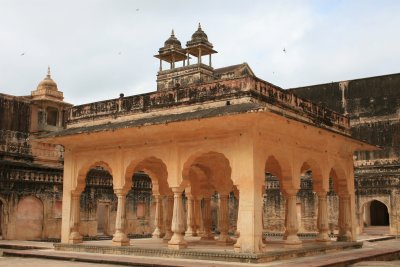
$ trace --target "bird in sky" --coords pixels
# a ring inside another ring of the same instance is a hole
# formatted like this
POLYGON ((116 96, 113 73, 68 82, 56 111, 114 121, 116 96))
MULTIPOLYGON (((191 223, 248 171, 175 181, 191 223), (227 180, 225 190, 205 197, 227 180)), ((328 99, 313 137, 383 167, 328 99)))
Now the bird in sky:
POLYGON ((284 47, 283 52, 286 53, 286 49, 284 47))
POLYGON ((136 11, 139 11, 139 8, 137 8, 136 11))
POLYGON ((24 52, 20 54, 20 56, 24 56, 25 54, 25 52, 24 52))

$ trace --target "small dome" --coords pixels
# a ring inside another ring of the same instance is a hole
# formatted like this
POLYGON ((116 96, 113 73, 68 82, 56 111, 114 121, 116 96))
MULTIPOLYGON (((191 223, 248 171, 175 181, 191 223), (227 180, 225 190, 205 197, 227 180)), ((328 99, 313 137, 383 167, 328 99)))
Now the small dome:
POLYGON ((193 33, 191 41, 194 42, 201 42, 203 41, 208 42, 208 37, 204 31, 202 29, 200 23, 199 23, 197 31, 193 33))
POLYGON ((181 42, 176 38, 174 34, 174 30, 172 30, 171 36, 166 40, 164 44, 164 48, 170 48, 172 45, 172 47, 182 49, 181 44, 181 42))
POLYGON ((57 90, 57 85, 51 77, 50 70, 50 68, 48 68, 48 72, 46 76, 38 85, 37 89, 44 89, 57 90))

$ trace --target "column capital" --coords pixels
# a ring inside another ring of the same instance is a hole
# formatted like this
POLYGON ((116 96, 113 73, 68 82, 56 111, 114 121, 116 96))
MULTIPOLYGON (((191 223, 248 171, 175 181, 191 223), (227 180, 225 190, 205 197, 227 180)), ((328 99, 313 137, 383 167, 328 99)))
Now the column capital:
POLYGON ((81 192, 73 191, 71 191, 71 196, 74 197, 79 197, 81 194, 81 192))
POLYGON ((320 197, 326 197, 328 192, 323 190, 319 191, 316 191, 317 196, 320 197))
POLYGON ((180 187, 172 187, 171 190, 172 190, 174 194, 183 193, 184 189, 180 187))
POLYGON ((292 197, 297 195, 298 189, 285 189, 281 192, 283 193, 285 197, 292 197))
POLYGON ((116 188, 115 190, 114 188, 114 193, 118 196, 123 196, 127 194, 127 190, 126 190, 122 188, 116 188))

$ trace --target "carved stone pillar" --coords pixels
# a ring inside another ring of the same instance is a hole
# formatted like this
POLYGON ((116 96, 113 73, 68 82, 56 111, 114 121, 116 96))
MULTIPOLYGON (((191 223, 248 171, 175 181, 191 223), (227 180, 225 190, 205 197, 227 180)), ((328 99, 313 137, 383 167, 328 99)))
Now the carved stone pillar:
POLYGON ((220 195, 219 211, 218 216, 218 225, 220 233, 220 234, 219 238, 217 242, 218 245, 223 245, 232 244, 234 243, 232 239, 230 238, 228 234, 229 222, 228 199, 228 195, 226 194, 222 194, 224 195, 220 195))
POLYGON ((175 249, 187 248, 187 243, 183 235, 185 229, 184 226, 184 212, 182 200, 182 189, 175 187, 176 188, 172 188, 172 189, 174 193, 174 201, 172 221, 171 229, 173 233, 173 235, 171 239, 168 243, 168 248, 175 249))
POLYGON ((171 228, 173 211, 174 203, 174 197, 172 196, 167 196, 167 203, 166 201, 167 210, 165 224, 165 234, 163 239, 166 240, 170 240, 173 234, 171 228))
POLYGON ((299 245, 302 243, 301 242, 297 235, 298 229, 298 223, 296 205, 296 193, 294 192, 289 192, 291 193, 286 193, 286 217, 285 215, 286 221, 286 226, 285 224, 286 229, 285 234, 286 238, 285 240, 285 244, 290 245, 299 245))
POLYGON ((328 213, 327 196, 327 192, 323 191, 319 192, 317 192, 318 198, 318 210, 317 225, 319 233, 318 234, 316 240, 322 242, 331 242, 330 238, 328 234, 329 229, 328 220, 328 213))
POLYGON ((69 243, 72 244, 82 243, 82 237, 79 232, 80 216, 80 192, 72 192, 71 197, 71 229, 69 237, 69 243))
POLYGON ((201 225, 202 216, 201 215, 201 199, 197 198, 195 198, 194 201, 194 221, 193 236, 198 236, 200 231, 201 225))
POLYGON ((115 189, 117 190, 114 190, 116 195, 117 195, 118 200, 117 207, 116 222, 115 227, 115 232, 114 236, 112 240, 113 245, 118 246, 125 246, 129 245, 130 240, 129 239, 125 233, 126 213, 126 193, 125 191, 120 189, 115 189))
POLYGON ((338 236, 337 241, 342 241, 344 242, 351 241, 352 237, 351 233, 350 202, 350 196, 348 195, 339 195, 339 216, 338 220, 339 228, 339 232, 338 236))
POLYGON ((287 228, 286 229, 287 222, 288 206, 289 202, 286 197, 285 194, 284 195, 286 199, 285 200, 285 223, 284 221, 285 225, 285 232, 283 234, 282 240, 286 240, 288 235, 287 228))
POLYGON ((214 240, 214 236, 211 231, 212 224, 211 211, 211 197, 205 197, 204 200, 203 219, 203 225, 204 227, 203 234, 201 238, 201 240, 214 240))
POLYGON ((163 213, 162 196, 158 195, 156 195, 154 196, 156 204, 155 213, 155 229, 152 235, 153 238, 161 238, 163 235, 162 231, 163 217, 163 213))
POLYGON ((185 233, 185 236, 195 236, 195 232, 194 227, 195 229, 194 212, 194 200, 193 196, 188 194, 187 197, 187 229, 185 233))

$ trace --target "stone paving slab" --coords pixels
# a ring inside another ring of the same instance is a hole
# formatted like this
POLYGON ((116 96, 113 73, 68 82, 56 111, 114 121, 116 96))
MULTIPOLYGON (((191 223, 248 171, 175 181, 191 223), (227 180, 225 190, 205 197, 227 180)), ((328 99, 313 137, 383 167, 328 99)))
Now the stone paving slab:
POLYGON ((349 264, 360 264, 355 266, 360 267, 369 266, 400 266, 399 261, 387 262, 385 260, 384 265, 379 262, 360 262, 368 260, 383 260, 400 259, 400 240, 389 240, 370 243, 366 241, 363 248, 354 250, 349 250, 338 252, 312 256, 272 262, 255 264, 249 263, 232 263, 228 262, 170 258, 118 255, 95 254, 91 253, 56 251, 52 249, 18 250, 4 250, 4 254, 22 257, 32 257, 49 259, 68 260, 72 260, 78 262, 90 262, 98 264, 137 266, 190 266, 197 267, 212 266, 216 267, 237 266, 255 266, 259 267, 270 266, 280 266, 285 267, 294 266, 302 267, 309 266, 313 267, 320 266, 327 266, 334 267, 349 266, 349 264))

